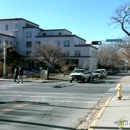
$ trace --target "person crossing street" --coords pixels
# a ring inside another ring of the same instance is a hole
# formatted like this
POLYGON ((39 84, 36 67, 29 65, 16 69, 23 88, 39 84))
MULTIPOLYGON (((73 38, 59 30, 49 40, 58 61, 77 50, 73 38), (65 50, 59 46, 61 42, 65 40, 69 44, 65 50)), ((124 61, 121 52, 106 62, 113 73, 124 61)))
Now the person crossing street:
POLYGON ((18 69, 16 67, 14 70, 14 82, 17 82, 18 78, 18 69))
POLYGON ((23 84, 23 69, 20 67, 19 66, 18 73, 18 82, 17 83, 21 82, 20 81, 20 79, 23 84))

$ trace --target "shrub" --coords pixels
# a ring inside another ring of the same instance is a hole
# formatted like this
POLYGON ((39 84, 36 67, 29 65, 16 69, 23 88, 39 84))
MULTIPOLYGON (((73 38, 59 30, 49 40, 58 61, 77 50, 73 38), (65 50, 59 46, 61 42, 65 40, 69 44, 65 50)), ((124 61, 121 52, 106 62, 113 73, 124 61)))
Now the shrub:
MULTIPOLYGON (((0 62, 0 77, 4 76, 3 75, 3 62, 0 62)), ((11 74, 11 67, 10 66, 6 66, 6 74, 7 76, 10 72, 11 74)))
POLYGON ((72 71, 73 70, 77 67, 79 66, 75 65, 63 65, 62 67, 61 65, 61 70, 64 72, 72 71))
POLYGON ((61 65, 61 70, 65 72, 67 72, 69 69, 69 65, 63 65, 62 67, 61 65))

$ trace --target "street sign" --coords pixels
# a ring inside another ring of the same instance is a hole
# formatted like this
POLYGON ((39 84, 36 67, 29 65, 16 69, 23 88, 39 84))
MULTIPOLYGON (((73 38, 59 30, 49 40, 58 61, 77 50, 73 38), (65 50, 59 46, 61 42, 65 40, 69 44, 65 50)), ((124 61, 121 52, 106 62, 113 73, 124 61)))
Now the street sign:
POLYGON ((122 42, 122 39, 106 39, 106 42, 122 42))

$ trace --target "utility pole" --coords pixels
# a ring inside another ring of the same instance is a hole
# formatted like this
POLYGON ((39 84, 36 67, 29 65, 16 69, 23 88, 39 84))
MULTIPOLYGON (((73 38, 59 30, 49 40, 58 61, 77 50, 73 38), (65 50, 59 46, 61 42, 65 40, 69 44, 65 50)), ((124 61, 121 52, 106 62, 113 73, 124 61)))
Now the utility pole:
POLYGON ((3 51, 4 57, 2 58, 4 58, 3 71, 3 78, 7 77, 6 76, 6 48, 5 41, 3 41, 3 51))

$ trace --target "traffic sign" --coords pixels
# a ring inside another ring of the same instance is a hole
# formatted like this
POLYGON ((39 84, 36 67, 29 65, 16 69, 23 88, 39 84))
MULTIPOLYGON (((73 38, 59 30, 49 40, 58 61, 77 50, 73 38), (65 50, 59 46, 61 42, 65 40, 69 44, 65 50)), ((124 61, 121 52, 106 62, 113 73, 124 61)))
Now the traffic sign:
POLYGON ((122 42, 122 39, 106 39, 106 42, 122 42))
POLYGON ((101 45, 103 43, 100 41, 92 41, 92 44, 97 45, 101 45))

